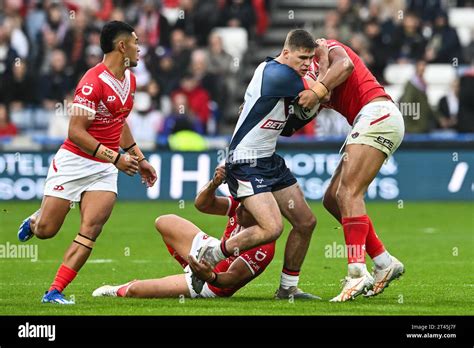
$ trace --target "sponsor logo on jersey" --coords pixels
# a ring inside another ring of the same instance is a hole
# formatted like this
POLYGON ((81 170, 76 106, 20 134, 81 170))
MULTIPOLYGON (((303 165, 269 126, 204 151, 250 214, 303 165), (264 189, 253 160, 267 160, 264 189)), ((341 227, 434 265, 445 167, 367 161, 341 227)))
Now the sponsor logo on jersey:
POLYGON ((284 128, 285 121, 281 121, 269 119, 259 128, 273 130, 280 130, 284 128))
POLYGON ((351 137, 354 139, 358 137, 360 135, 358 134, 360 133, 356 132, 352 134, 351 133, 351 137))
POLYGON ((61 185, 58 185, 54 186, 53 190, 56 191, 63 191, 64 189, 65 188, 61 185))
POLYGON ((108 96, 107 98, 107 102, 114 102, 116 100, 116 96, 108 96))
POLYGON ((89 86, 90 85, 84 85, 81 90, 82 94, 85 95, 90 95, 92 93, 93 89, 93 85, 89 86))
POLYGON ((392 150, 394 146, 394 143, 388 139, 385 138, 381 136, 378 136, 374 141, 386 147, 390 150, 392 150))

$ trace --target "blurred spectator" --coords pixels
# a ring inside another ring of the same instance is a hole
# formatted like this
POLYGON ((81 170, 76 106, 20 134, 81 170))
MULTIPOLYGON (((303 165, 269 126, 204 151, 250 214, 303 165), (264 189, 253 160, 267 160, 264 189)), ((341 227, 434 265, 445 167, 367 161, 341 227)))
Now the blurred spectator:
POLYGON ((173 61, 173 65, 176 67, 175 72, 178 79, 182 77, 187 70, 190 62, 191 51, 187 44, 185 32, 180 29, 174 29, 171 34, 171 57, 173 61))
POLYGON ((182 130, 192 130, 192 131, 200 134, 204 134, 204 128, 202 124, 197 117, 193 114, 191 109, 188 106, 188 100, 185 94, 181 93, 175 93, 172 97, 172 113, 166 117, 163 126, 161 133, 163 135, 168 136, 171 134, 176 133, 182 130))
POLYGON ((186 96, 187 102, 186 104, 188 105, 191 112, 196 116, 199 121, 204 131, 207 127, 207 123, 209 119, 210 115, 210 110, 209 106, 210 98, 208 92, 200 85, 198 80, 191 74, 186 74, 181 80, 179 89, 172 93, 172 99, 176 99, 176 94, 182 94, 186 96))
POLYGON ((459 106, 457 130, 462 133, 467 132, 474 132, 474 68, 473 64, 470 69, 464 73, 464 74, 460 79, 459 106))
POLYGON ((63 140, 67 138, 68 134, 70 110, 72 106, 73 101, 74 97, 74 91, 70 91, 66 96, 64 101, 61 106, 56 107, 54 111, 49 113, 48 126, 47 133, 49 137, 58 139, 63 140))
POLYGON ((340 41, 344 43, 348 43, 352 34, 351 29, 349 24, 341 22, 341 17, 339 13, 335 10, 331 10, 326 14, 324 22, 324 26, 318 29, 314 33, 315 38, 321 38, 332 39, 340 41))
POLYGON ((134 107, 127 120, 136 141, 142 146, 150 148, 154 146, 159 131, 162 126, 163 118, 162 114, 160 112, 153 108, 152 99, 148 93, 144 92, 137 92, 135 95, 134 107))
POLYGON ((8 26, 4 23, 0 25, 0 102, 7 102, 8 91, 10 87, 9 84, 12 78, 12 68, 18 56, 17 52, 12 48, 11 43, 10 37, 11 33, 8 26))
POLYGON ((10 122, 8 112, 7 106, 4 104, 0 104, 0 137, 7 136, 14 136, 17 134, 17 130, 16 126, 12 123, 10 122))
POLYGON ((169 41, 171 29, 167 19, 160 13, 160 5, 154 0, 144 0, 138 19, 138 23, 135 27, 136 31, 140 29, 143 34, 139 36, 140 43, 150 47, 156 47, 159 45, 169 47, 170 42, 169 41))
POLYGON ((71 67, 73 67, 74 77, 75 80, 80 79, 87 69, 85 58, 85 51, 87 43, 86 39, 88 26, 88 17, 84 11, 80 11, 75 14, 74 20, 71 20, 72 27, 67 31, 63 47, 68 58, 68 62, 71 67))
POLYGON ((431 131, 437 122, 437 116, 430 106, 426 92, 426 83, 423 76, 426 68, 426 62, 422 60, 416 62, 416 69, 415 74, 407 83, 403 94, 399 102, 409 106, 410 107, 404 109, 420 111, 409 115, 404 115, 405 127, 406 133, 425 133, 431 131))
POLYGON ((347 0, 338 0, 337 5, 337 11, 340 17, 340 21, 343 25, 347 25, 352 32, 356 32, 361 30, 362 21, 359 18, 359 9, 360 7, 358 3, 353 1, 347 0))
POLYGON ((385 39, 381 32, 381 27, 377 20, 373 19, 368 21, 365 25, 365 30, 364 32, 368 40, 369 47, 369 51, 371 58, 369 62, 367 62, 368 67, 375 76, 379 82, 384 83, 383 73, 388 61, 390 53, 386 48, 388 43, 384 41, 385 39))
POLYGON ((86 70, 87 70, 95 66, 101 62, 103 58, 103 53, 101 48, 97 45, 89 45, 86 49, 85 60, 86 66, 86 70))
POLYGON ((434 24, 433 34, 427 45, 425 56, 425 59, 430 63, 448 63, 452 64, 456 58, 458 64, 462 63, 463 57, 462 48, 456 30, 449 25, 448 17, 445 12, 439 12, 435 19, 434 24))
POLYGON ((407 10, 409 10, 419 17, 424 22, 433 22, 437 14, 442 8, 442 1, 438 0, 406 0, 407 6, 407 10))
POLYGON ((35 99, 35 91, 36 83, 35 79, 28 71, 28 67, 26 61, 21 61, 13 65, 13 76, 8 89, 9 113, 11 121, 21 128, 26 129, 32 126, 31 113, 29 108, 32 104, 38 102, 35 99))
POLYGON ((254 29, 255 21, 255 15, 254 10, 251 4, 250 0, 227 0, 227 1, 221 12, 219 16, 220 20, 220 25, 224 26, 235 27, 240 27, 245 28, 251 38, 254 29))
POLYGON ((51 67, 51 71, 47 74, 41 76, 39 86, 39 94, 43 102, 43 106, 47 109, 52 111, 57 103, 64 103, 64 100, 68 92, 74 87, 72 75, 66 71, 66 57, 64 52, 59 49, 55 49, 52 53, 50 63, 51 67))
POLYGON ((196 50, 192 52, 191 60, 190 71, 193 76, 198 82, 209 94, 211 99, 217 103, 220 109, 225 109, 228 95, 227 88, 225 81, 226 76, 214 74, 208 71, 208 64, 206 52, 203 50, 196 50))
POLYGON ((452 87, 449 91, 447 95, 441 98, 438 104, 438 109, 440 117, 439 121, 441 128, 446 129, 455 129, 457 123, 459 108, 459 80, 457 79, 453 81, 452 87))
POLYGON ((218 21, 218 14, 216 0, 180 0, 180 9, 185 12, 179 15, 175 27, 176 28, 183 30, 188 37, 194 37, 198 46, 205 46, 207 43, 207 39, 209 34, 218 21))
POLYGON ((407 63, 418 60, 423 58, 426 44, 425 40, 421 32, 419 19, 412 11, 405 14, 403 21, 402 26, 396 28, 393 36, 392 57, 400 63, 407 63))
POLYGON ((7 30, 10 34, 12 47, 17 53, 19 58, 24 59, 28 58, 29 51, 29 47, 28 38, 22 30, 22 20, 19 15, 14 17, 10 17, 5 20, 4 24, 7 28, 7 30))

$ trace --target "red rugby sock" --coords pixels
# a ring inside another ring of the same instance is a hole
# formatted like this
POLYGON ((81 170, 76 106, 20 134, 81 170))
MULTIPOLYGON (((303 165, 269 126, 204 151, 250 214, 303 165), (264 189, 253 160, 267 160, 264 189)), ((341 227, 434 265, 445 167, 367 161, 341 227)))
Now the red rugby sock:
POLYGON ((354 217, 347 217, 342 219, 342 222, 344 233, 347 251, 348 251, 348 263, 365 263, 365 245, 367 237, 369 230, 369 220, 367 214, 362 216, 354 217))
POLYGON ((58 270, 54 280, 49 289, 49 291, 55 289, 61 292, 73 281, 77 274, 77 271, 74 270, 70 268, 63 264, 62 263, 58 270))
POLYGON ((384 252, 385 250, 384 246, 382 242, 378 237, 373 226, 372 222, 368 216, 369 226, 369 228, 366 241, 366 251, 372 259, 373 259, 384 252))

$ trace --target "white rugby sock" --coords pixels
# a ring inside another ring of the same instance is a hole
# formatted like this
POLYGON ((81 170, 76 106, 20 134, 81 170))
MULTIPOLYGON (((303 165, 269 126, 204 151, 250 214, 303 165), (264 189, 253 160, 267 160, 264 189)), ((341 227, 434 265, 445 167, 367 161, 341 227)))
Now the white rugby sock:
POLYGON ((388 267, 389 267, 392 262, 392 260, 391 255, 387 252, 389 251, 384 251, 384 252, 377 256, 373 258, 373 262, 374 262, 377 269, 384 269, 388 267))
POLYGON ((348 275, 353 278, 358 278, 362 277, 366 272, 367 274, 367 268, 365 263, 352 263, 348 264, 348 275))
POLYGON ((281 272, 281 276, 280 285, 283 289, 287 289, 293 286, 297 287, 299 280, 299 275, 297 276, 287 274, 283 272, 281 272))

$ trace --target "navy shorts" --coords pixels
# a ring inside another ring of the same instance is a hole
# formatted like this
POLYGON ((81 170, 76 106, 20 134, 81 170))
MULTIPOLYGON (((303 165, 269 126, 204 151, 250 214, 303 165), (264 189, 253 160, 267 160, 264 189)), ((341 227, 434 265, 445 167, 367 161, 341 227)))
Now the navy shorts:
POLYGON ((290 186, 294 185, 297 181, 291 172, 287 167, 283 158, 274 153, 271 157, 261 158, 249 161, 249 163, 226 163, 226 179, 231 193, 234 199, 238 199, 264 192, 270 192, 277 191, 290 186))

